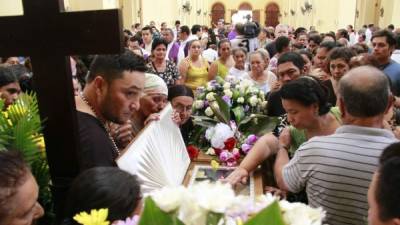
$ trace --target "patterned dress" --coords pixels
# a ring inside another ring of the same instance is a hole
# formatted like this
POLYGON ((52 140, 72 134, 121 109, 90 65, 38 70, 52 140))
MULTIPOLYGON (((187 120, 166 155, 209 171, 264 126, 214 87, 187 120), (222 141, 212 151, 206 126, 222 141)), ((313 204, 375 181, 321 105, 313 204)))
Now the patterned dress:
POLYGON ((180 80, 180 76, 178 70, 176 66, 172 61, 168 60, 166 60, 166 69, 163 71, 157 71, 157 70, 153 62, 149 62, 147 65, 148 71, 146 72, 155 74, 162 78, 164 80, 168 87, 175 85, 176 80, 180 80))

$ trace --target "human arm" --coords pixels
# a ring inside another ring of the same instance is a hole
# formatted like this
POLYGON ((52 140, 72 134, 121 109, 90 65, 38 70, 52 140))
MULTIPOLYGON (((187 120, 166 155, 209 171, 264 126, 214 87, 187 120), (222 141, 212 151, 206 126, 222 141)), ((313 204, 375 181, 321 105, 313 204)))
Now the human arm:
POLYGON ((285 191, 289 190, 288 189, 283 179, 283 168, 286 164, 290 163, 289 162, 288 150, 291 144, 291 141, 290 130, 287 126, 281 133, 279 139, 279 151, 278 151, 274 165, 274 169, 275 177, 277 184, 279 188, 285 191))
POLYGON ((208 80, 211 81, 209 80, 214 80, 216 78, 218 71, 218 66, 215 60, 211 65, 208 72, 208 80))
POLYGON ((230 183, 234 185, 240 182, 245 183, 250 172, 254 171, 257 167, 259 165, 267 158, 272 155, 275 154, 278 149, 278 140, 271 132, 262 136, 255 144, 240 164, 225 180, 225 181, 230 183))
POLYGON ((182 60, 179 65, 178 68, 179 73, 180 77, 180 80, 177 82, 184 83, 186 82, 187 74, 189 66, 188 62, 186 61, 188 60, 182 60))

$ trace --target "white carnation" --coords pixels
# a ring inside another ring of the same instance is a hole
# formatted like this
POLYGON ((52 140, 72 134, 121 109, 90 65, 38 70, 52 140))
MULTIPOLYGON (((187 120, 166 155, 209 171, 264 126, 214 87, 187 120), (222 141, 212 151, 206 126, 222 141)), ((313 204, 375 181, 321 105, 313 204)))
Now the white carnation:
POLYGON ((194 107, 197 109, 202 109, 204 106, 204 101, 200 100, 196 100, 194 103, 194 107))
POLYGON ((224 92, 224 94, 230 98, 232 98, 233 94, 231 90, 227 89, 225 89, 224 92))
POLYGON ((325 217, 325 215, 324 211, 320 208, 312 208, 302 203, 290 203, 284 200, 279 202, 281 208, 283 213, 283 218, 286 224, 295 225, 321 225, 324 217, 325 217))
POLYGON ((238 103, 244 103, 245 99, 243 97, 239 97, 237 100, 238 103))
POLYGON ((210 107, 207 107, 205 111, 205 114, 210 117, 214 115, 213 111, 212 110, 210 107))
POLYGON ((196 199, 195 193, 193 193, 187 192, 186 196, 184 196, 184 199, 178 213, 178 218, 186 225, 205 225, 206 223, 207 213, 208 213, 204 208, 200 207, 196 199))
POLYGON ((215 101, 215 96, 214 98, 215 93, 213 92, 211 92, 206 95, 206 99, 211 102, 211 101, 215 101))
POLYGON ((218 123, 214 128, 214 132, 212 136, 210 141, 212 147, 220 149, 223 149, 225 145, 224 142, 228 139, 234 136, 234 132, 233 131, 227 124, 223 123, 218 123))
POLYGON ((253 96, 250 97, 248 101, 249 101, 250 105, 254 107, 255 106, 257 106, 258 102, 258 98, 257 97, 253 95, 253 96))
POLYGON ((227 82, 225 82, 223 86, 224 89, 227 90, 225 89, 230 89, 231 87, 231 83, 227 82))
POLYGON ((235 194, 229 183, 224 183, 219 182, 213 183, 206 182, 202 182, 197 185, 195 185, 189 188, 189 192, 194 194, 200 207, 208 211, 219 213, 225 213, 234 201, 235 197, 235 194))
POLYGON ((159 208, 163 210, 165 212, 171 212, 179 208, 180 207, 184 197, 186 189, 182 186, 178 186, 180 187, 164 187, 161 189, 154 191, 151 195, 152 198, 159 208))
POLYGON ((208 148, 208 150, 206 152, 207 155, 216 155, 215 150, 212 148, 208 148))

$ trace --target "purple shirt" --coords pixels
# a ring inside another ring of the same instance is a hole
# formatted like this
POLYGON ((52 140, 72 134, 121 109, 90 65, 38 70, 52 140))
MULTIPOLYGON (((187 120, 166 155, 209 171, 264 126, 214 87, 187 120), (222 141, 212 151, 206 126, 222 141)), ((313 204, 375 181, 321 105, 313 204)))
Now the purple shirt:
POLYGON ((228 40, 230 40, 234 39, 237 35, 237 34, 235 30, 231 30, 233 31, 229 32, 228 36, 228 40))

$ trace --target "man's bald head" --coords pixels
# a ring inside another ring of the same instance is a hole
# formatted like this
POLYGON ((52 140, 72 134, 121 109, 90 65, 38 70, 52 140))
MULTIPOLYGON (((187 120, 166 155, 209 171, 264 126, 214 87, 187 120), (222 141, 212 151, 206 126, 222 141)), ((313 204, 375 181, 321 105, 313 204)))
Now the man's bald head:
POLYGON ((343 102, 347 112, 354 117, 364 118, 377 116, 385 113, 389 103, 390 91, 390 84, 388 78, 379 70, 374 67, 368 66, 362 66, 351 70, 344 76, 341 79, 339 83, 339 93, 340 97, 343 102))

